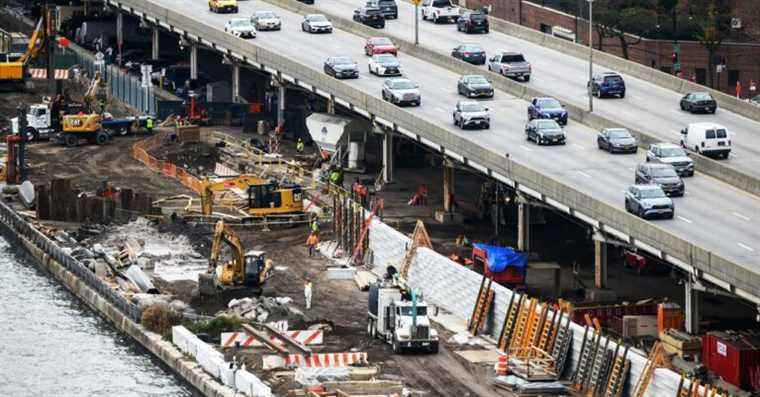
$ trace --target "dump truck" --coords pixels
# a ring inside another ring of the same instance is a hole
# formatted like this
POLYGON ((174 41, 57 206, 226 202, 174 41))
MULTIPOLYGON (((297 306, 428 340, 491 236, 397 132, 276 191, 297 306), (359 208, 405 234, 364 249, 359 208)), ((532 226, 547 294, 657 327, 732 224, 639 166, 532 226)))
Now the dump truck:
POLYGON ((427 313, 428 305, 412 291, 396 282, 388 281, 382 281, 370 285, 368 305, 368 321, 367 332, 373 338, 381 339, 391 344, 395 353, 399 354, 407 351, 416 350, 437 353, 439 348, 438 332, 432 328, 427 313))

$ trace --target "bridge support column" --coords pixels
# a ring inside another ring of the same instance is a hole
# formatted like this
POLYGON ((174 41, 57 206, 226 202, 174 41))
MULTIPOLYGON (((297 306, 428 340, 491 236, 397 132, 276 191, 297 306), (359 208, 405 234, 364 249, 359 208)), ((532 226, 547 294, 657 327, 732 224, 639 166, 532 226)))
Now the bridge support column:
POLYGON ((335 101, 334 96, 331 95, 330 97, 326 99, 326 104, 327 109, 326 110, 328 114, 335 114, 335 101))
POLYGON ((284 117, 285 106, 286 102, 285 103, 286 87, 281 81, 278 86, 278 90, 277 99, 278 100, 277 107, 277 127, 283 127, 285 122, 284 117))
POLYGON ((152 27, 152 40, 151 55, 151 59, 156 60, 160 57, 160 30, 158 26, 152 27))
MULTIPOLYGON (((122 56, 123 44, 124 40, 123 27, 124 16, 122 12, 117 12, 116 29, 116 33, 117 49, 119 57, 118 56, 119 61, 118 63, 120 67, 123 62, 122 56)), ((99 51, 105 51, 105 49, 110 47, 107 42, 103 42, 99 51)))
POLYGON ((691 278, 684 281, 685 293, 685 327, 687 332, 694 335, 700 334, 700 318, 699 295, 699 291, 695 286, 691 278))
POLYGON ((240 64, 236 62, 233 62, 232 65, 231 90, 232 88, 232 100, 234 103, 238 103, 242 102, 240 96, 240 64))
POLYGON ((608 261, 607 244, 603 237, 597 238, 595 233, 594 241, 595 253, 594 269, 595 271, 595 288, 600 289, 606 289, 608 282, 608 261))
POLYGON ((528 252, 530 251, 530 203, 525 198, 518 196, 518 201, 517 232, 517 248, 519 251, 528 252))
POLYGON ((190 47, 190 77, 193 81, 198 78, 198 51, 199 47, 197 43, 192 43, 190 47))
POLYGON ((450 160, 444 159, 443 166, 443 210, 436 210, 435 217, 438 222, 445 224, 450 224, 461 223, 463 219, 461 214, 455 212, 454 189, 454 167, 450 160))
POLYGON ((383 160, 382 164, 383 170, 383 184, 391 183, 393 180, 393 164, 394 146, 393 139, 394 139, 392 131, 386 131, 383 141, 383 160))

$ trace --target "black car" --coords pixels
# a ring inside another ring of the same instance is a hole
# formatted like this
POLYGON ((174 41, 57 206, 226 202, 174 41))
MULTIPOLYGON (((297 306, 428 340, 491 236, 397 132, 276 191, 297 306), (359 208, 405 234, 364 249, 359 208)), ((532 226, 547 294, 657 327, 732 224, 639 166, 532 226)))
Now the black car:
POLYGON ((324 72, 329 75, 339 79, 344 78, 358 78, 359 76, 358 65, 351 58, 343 56, 339 56, 337 57, 331 57, 327 58, 324 64, 324 72))
POLYGON ((478 75, 464 75, 458 80, 457 87, 459 94, 469 98, 484 97, 489 98, 493 98, 494 94, 494 90, 492 84, 484 76, 478 75))
POLYGON ((481 65, 485 64, 486 60, 486 53, 484 48, 480 44, 472 43, 467 43, 459 45, 453 49, 451 55, 455 58, 460 59, 464 61, 472 64, 481 65))
POLYGON ((625 128, 606 128, 599 132, 597 139, 598 148, 602 150, 606 150, 612 153, 637 153, 638 146, 636 138, 625 128))
POLYGON ((701 112, 710 113, 715 113, 717 109, 717 103, 710 93, 706 92, 693 92, 685 95, 680 101, 680 106, 681 110, 688 111, 691 113, 701 112))
POLYGON ((467 33, 481 32, 485 33, 489 33, 489 21, 487 16, 485 13, 478 11, 466 11, 457 21, 457 30, 467 33))
POLYGON ((398 7, 395 0, 375 0, 367 3, 372 5, 373 7, 381 9, 385 19, 398 19, 398 7))
POLYGON ((380 29, 385 27, 385 18, 381 9, 376 7, 367 5, 354 10, 353 16, 353 20, 361 23, 371 27, 380 29))
POLYGON ((297 0, 305 4, 309 4, 312 5, 316 2, 313 0, 297 0))
POLYGON ((683 196, 685 192, 685 184, 672 165, 667 164, 649 163, 642 163, 637 166, 635 173, 635 184, 652 184, 659 185, 668 196, 683 196))

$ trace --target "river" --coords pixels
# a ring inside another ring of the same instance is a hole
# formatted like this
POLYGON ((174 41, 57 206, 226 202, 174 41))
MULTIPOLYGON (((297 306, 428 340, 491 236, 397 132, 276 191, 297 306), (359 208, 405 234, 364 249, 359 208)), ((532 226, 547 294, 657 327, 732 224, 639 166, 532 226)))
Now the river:
POLYGON ((130 397, 193 396, 197 394, 192 387, 182 381, 134 341, 119 332, 108 322, 91 310, 61 285, 50 275, 37 267, 20 248, 15 248, 4 231, 0 235, 0 396, 126 396, 130 397))

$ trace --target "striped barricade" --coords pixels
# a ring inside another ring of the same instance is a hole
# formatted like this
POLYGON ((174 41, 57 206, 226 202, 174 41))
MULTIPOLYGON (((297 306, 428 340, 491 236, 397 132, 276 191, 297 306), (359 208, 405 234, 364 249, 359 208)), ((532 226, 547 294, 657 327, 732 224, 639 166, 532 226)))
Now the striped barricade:
MULTIPOLYGON (((263 347, 262 343, 251 336, 244 332, 225 332, 221 334, 221 343, 222 347, 233 347, 236 343, 240 343, 240 347, 263 347)), ((319 345, 323 343, 323 330, 291 330, 284 333, 290 337, 290 338, 304 345, 319 345)), ((270 340, 282 346, 285 346, 284 342, 271 335, 270 340)))
POLYGON ((368 356, 366 352, 345 352, 343 353, 325 353, 313 354, 308 356, 301 354, 290 354, 286 356, 268 355, 263 357, 263 369, 267 370, 277 368, 291 368, 295 367, 308 368, 336 368, 359 365, 364 365, 368 364, 368 356))

